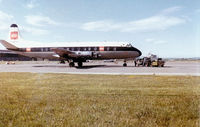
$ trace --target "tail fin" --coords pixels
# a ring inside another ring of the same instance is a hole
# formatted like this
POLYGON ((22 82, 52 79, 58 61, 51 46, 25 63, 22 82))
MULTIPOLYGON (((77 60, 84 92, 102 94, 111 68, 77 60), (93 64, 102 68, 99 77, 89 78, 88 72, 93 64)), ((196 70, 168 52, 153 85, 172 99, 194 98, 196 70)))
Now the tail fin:
POLYGON ((10 41, 15 42, 19 40, 20 39, 18 26, 16 24, 12 24, 10 27, 9 38, 10 41))
POLYGON ((15 50, 19 49, 19 48, 4 40, 0 40, 0 43, 9 50, 15 50))

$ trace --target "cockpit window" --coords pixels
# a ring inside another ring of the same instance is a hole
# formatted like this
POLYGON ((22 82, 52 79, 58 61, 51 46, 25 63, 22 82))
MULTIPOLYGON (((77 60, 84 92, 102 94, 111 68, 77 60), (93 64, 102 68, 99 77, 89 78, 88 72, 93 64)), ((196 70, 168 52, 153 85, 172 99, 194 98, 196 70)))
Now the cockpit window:
POLYGON ((125 46, 129 47, 134 47, 130 44, 132 43, 130 43, 125 46))
POLYGON ((120 46, 125 47, 133 47, 131 43, 126 43, 128 44, 123 44, 120 46))

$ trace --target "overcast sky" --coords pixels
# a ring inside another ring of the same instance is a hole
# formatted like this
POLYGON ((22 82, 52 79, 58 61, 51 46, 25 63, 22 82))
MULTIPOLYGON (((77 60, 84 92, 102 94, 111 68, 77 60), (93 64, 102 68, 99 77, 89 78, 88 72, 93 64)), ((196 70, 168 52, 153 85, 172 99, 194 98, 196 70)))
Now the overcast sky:
MULTIPOLYGON (((8 39, 9 26, 13 23, 19 24, 18 25, 22 36, 24 40, 38 41, 45 43, 57 42, 78 41, 124 41, 131 42, 132 45, 142 51, 144 56, 150 53, 158 54, 161 57, 200 57, 200 0, 0 0, 0 39, 8 39)), ((4 49, 2 45, 0 45, 0 49, 4 49)))

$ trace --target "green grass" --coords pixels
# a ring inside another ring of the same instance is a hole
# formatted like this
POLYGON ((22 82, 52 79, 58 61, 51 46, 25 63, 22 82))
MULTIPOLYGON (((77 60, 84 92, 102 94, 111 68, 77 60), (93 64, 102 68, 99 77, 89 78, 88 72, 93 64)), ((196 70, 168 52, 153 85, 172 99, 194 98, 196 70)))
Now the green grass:
POLYGON ((200 77, 184 76, 131 76, 87 75, 50 74, 15 73, 0 73, 0 126, 4 127, 9 126, 77 126, 75 127, 86 126, 114 127, 121 126, 155 127, 157 126, 161 127, 176 126, 188 127, 192 126, 196 127, 200 126, 200 77))

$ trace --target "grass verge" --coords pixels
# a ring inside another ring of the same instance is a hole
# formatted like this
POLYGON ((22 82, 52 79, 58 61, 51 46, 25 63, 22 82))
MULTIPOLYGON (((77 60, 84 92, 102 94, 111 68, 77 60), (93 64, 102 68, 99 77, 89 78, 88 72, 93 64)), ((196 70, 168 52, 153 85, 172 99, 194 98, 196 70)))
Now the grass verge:
POLYGON ((58 74, 43 74, 21 73, 0 73, 0 126, 107 126, 111 127, 122 126, 153 126, 151 127, 160 126, 164 127, 173 126, 199 126, 200 118, 200 77, 186 76, 130 76, 94 75, 80 75, 58 74))

